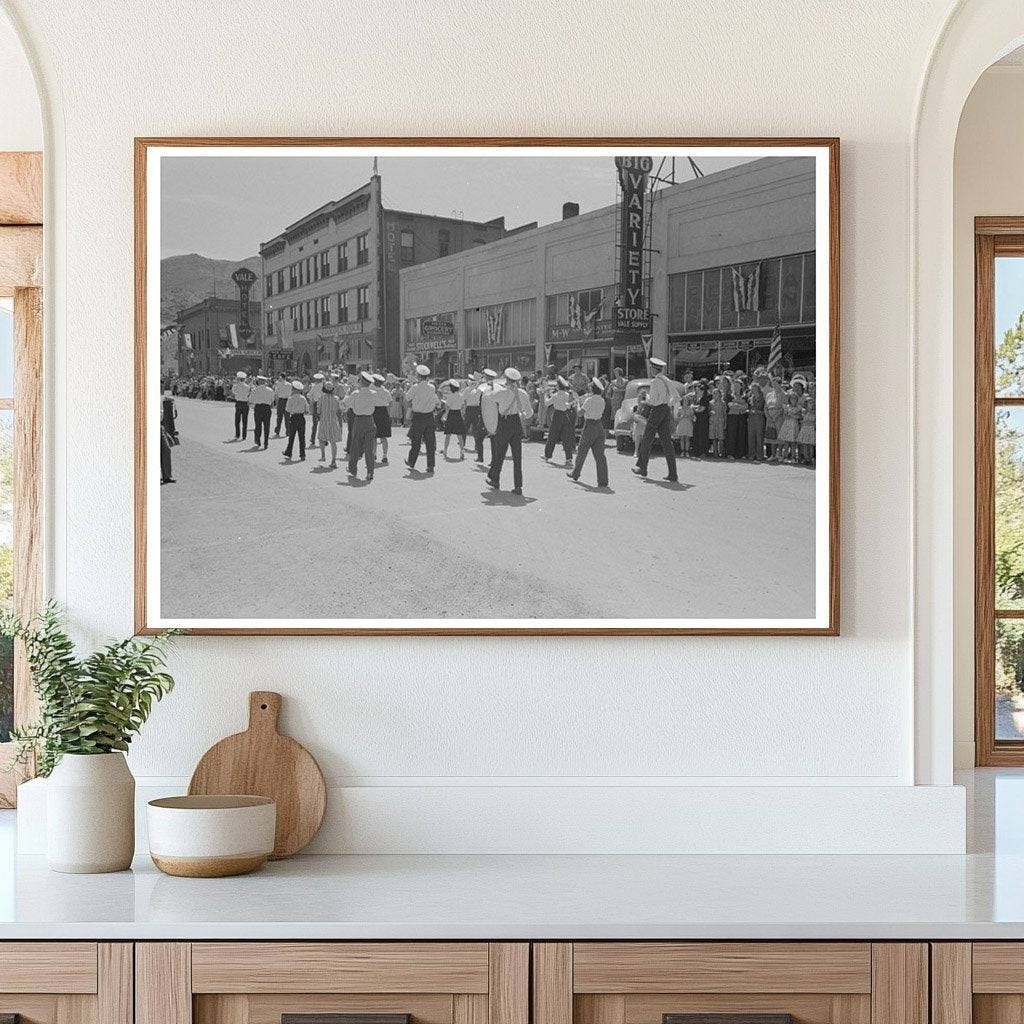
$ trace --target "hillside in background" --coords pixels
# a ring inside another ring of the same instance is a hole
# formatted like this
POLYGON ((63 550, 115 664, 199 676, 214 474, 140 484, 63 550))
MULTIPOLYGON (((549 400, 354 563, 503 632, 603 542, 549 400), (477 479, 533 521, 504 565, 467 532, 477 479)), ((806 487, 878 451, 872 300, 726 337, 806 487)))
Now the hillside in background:
MULTIPOLYGON (((170 324, 176 320, 178 312, 214 294, 220 297, 237 297, 237 287, 231 279, 231 274, 242 265, 246 266, 257 274, 261 275, 261 260, 257 255, 241 261, 212 259, 195 253, 164 258, 161 262, 161 324, 170 324)), ((258 299, 261 287, 255 287, 251 298, 258 299)))

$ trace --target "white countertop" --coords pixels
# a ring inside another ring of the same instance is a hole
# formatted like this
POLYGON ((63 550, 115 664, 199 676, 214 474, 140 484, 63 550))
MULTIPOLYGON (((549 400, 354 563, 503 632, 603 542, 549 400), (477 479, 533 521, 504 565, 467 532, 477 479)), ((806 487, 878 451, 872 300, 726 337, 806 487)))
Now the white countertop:
POLYGON ((0 880, 0 938, 187 939, 759 939, 866 938, 891 939, 1024 938, 1024 856, 973 855, 876 857, 530 856, 455 856, 303 857, 272 864, 252 876, 218 880, 186 880, 165 876, 141 860, 134 871, 102 876, 72 876, 49 873, 41 857, 20 858, 0 880))
POLYGON ((133 871, 110 875, 61 875, 48 871, 42 856, 15 857, 13 812, 0 812, 0 939, 468 939, 1024 939, 1024 772, 973 772, 968 779, 972 853, 962 856, 311 856, 270 864, 257 874, 233 879, 187 880, 164 876, 140 856, 133 871))

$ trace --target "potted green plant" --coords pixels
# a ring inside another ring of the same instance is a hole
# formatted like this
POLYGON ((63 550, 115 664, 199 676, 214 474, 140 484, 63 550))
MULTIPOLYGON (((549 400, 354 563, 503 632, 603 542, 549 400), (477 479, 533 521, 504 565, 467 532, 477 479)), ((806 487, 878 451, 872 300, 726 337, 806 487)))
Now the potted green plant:
POLYGON ((111 643, 80 659, 55 604, 50 602, 41 614, 24 622, 11 612, 0 614, 0 633, 23 642, 39 707, 38 721, 11 733, 22 763, 34 757, 37 775, 47 777, 47 856, 50 869, 63 872, 88 873, 123 870, 129 867, 134 853, 134 781, 124 757, 132 738, 148 718, 154 703, 172 690, 174 681, 164 668, 167 645, 175 630, 148 638, 134 637, 111 643))

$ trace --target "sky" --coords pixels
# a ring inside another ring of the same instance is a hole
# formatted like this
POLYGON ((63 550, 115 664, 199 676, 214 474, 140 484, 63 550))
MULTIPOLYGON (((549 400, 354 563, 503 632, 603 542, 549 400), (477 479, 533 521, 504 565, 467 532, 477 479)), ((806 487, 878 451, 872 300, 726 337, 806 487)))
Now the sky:
MULTIPOLYGON (((358 188, 370 179, 374 153, 369 149, 366 156, 165 156, 161 163, 161 256, 195 253, 216 258, 239 260, 257 254, 259 246, 311 211, 358 188)), ((612 157, 544 156, 389 156, 385 153, 378 155, 385 207, 483 221, 505 215, 507 228, 534 221, 544 225, 560 219, 563 202, 577 202, 584 213, 616 202, 616 177, 612 157)), ((705 175, 746 162, 755 157, 706 157, 698 154, 694 156, 705 175)), ((693 177, 685 159, 676 158, 676 181, 693 177)))
POLYGON ((996 261, 995 288, 995 326, 996 344, 1000 342, 1007 329, 1013 327, 1024 308, 1024 258, 1014 257, 998 257, 996 261))

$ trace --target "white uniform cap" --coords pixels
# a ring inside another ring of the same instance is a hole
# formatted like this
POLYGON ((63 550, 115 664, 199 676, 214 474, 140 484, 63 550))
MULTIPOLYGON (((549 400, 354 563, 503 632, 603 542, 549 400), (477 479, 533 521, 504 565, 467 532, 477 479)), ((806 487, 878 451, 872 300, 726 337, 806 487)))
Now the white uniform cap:
POLYGON ((604 384, 598 378, 594 377, 591 381, 592 385, 596 386, 602 393, 605 389, 604 384))
POLYGON ((484 376, 490 379, 494 379, 498 376, 497 372, 490 368, 487 368, 482 371, 484 376))
POLYGON ((324 374, 319 372, 314 374, 312 379, 318 381, 324 380, 324 374))
POLYGON ((293 389, 301 391, 304 390, 304 384, 300 381, 294 380, 291 385, 293 389))
POLYGON ((373 374, 373 380, 378 383, 385 383, 386 379, 383 375, 378 373, 379 374, 373 374))
POLYGON ((504 372, 504 376, 511 381, 518 381, 522 379, 522 375, 520 371, 514 367, 508 367, 504 372))
POLYGON ((239 379, 246 379, 247 375, 244 371, 237 371, 236 376, 239 379))
POLYGON ((426 366, 421 364, 416 366, 416 371, 417 375, 424 378, 429 377, 430 373, 430 369, 426 366))
POLYGON ((652 357, 650 360, 651 365, 661 368, 665 368, 667 364, 665 361, 655 357, 652 357))
POLYGON ((367 371, 361 371, 359 377, 368 384, 372 384, 374 381, 374 375, 367 371))

